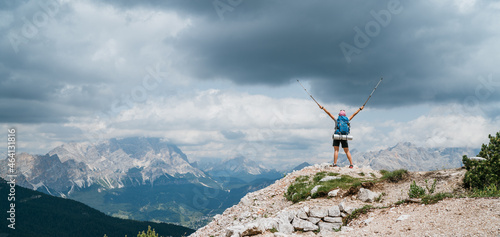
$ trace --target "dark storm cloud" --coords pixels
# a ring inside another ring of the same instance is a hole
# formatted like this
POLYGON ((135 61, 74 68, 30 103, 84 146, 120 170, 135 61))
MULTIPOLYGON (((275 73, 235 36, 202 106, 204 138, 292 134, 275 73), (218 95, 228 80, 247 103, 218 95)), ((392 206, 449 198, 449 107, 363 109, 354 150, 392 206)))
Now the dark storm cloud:
MULTIPOLYGON (((358 105, 365 100, 381 76, 386 79, 377 96, 372 102, 374 106, 397 106, 410 104, 431 103, 462 102, 467 95, 474 95, 474 89, 479 83, 474 79, 482 74, 498 73, 498 68, 490 64, 484 67, 478 59, 488 62, 498 60, 498 55, 492 52, 488 57, 474 58, 476 51, 487 49, 493 38, 498 38, 498 34, 491 30, 492 19, 484 16, 490 16, 487 4, 480 1, 472 13, 462 13, 458 7, 453 5, 433 5, 426 3, 403 1, 361 1, 339 2, 315 1, 275 1, 257 4, 254 8, 249 1, 235 10, 238 14, 223 21, 197 22, 194 29, 178 38, 176 42, 168 40, 166 44, 174 44, 187 53, 186 72, 203 79, 225 78, 240 84, 259 84, 280 85, 292 82, 297 78, 310 80, 313 93, 325 100, 358 105), (488 10, 489 14, 484 15, 484 10, 488 10)), ((499 100, 498 93, 491 98, 499 100)))
POLYGON ((7 113, 3 113, 0 117, 0 122, 18 123, 61 122, 72 116, 89 115, 103 109, 107 106, 103 101, 109 101, 110 95, 103 94, 107 87, 98 81, 99 76, 77 70, 70 70, 67 63, 54 61, 51 57, 49 52, 45 51, 41 52, 38 59, 33 59, 34 55, 26 53, 9 53, 12 49, 4 45, 3 48, 7 54, 0 56, 0 108, 4 111, 11 111, 7 113))
MULTIPOLYGON (((336 43, 342 37, 337 33, 342 30, 346 31, 350 28, 338 22, 346 19, 354 12, 359 12, 360 8, 354 8, 350 11, 345 11, 344 7, 336 3, 318 2, 319 6, 299 1, 284 2, 274 1, 262 8, 252 11, 247 10, 245 5, 237 9, 241 16, 220 21, 205 23, 201 22, 199 27, 180 38, 176 43, 186 51, 196 68, 193 72, 200 78, 226 78, 241 84, 283 84, 294 78, 310 77, 319 78, 332 75, 335 64, 343 61, 343 57, 334 57, 339 54, 336 43)), ((362 9, 370 6, 360 5, 362 9)), ((354 19, 347 22, 354 22, 359 19, 354 19)))
POLYGON ((50 123, 67 121, 69 117, 89 116, 101 113, 109 109, 112 100, 132 88, 120 74, 114 73, 113 68, 99 62, 93 62, 89 60, 100 42, 85 41, 75 36, 80 35, 92 35, 93 31, 75 33, 78 22, 72 22, 69 27, 64 23, 71 22, 70 17, 74 10, 70 4, 53 0, 44 2, 30 1, 23 2, 19 1, 4 2, 0 7, 1 14, 0 33, 3 37, 0 38, 0 100, 0 110, 11 112, 0 115, 0 122, 13 123, 37 123, 46 122, 50 123))
MULTIPOLYGON (((369 105, 383 107, 401 106, 409 104, 463 102, 471 96, 481 103, 500 101, 499 69, 496 64, 500 60, 498 42, 498 8, 490 7, 490 1, 478 1, 471 11, 462 12, 453 1, 435 4, 411 1, 303 1, 299 0, 281 1, 248 0, 236 1, 219 0, 213 1, 196 0, 188 1, 129 1, 108 1, 70 2, 48 1, 43 5, 36 1, 5 1, 0 4, 0 46, 0 102, 2 112, 17 106, 23 122, 45 122, 62 121, 69 117, 97 114, 112 107, 113 101, 130 95, 132 90, 140 85, 145 72, 143 62, 149 55, 141 57, 148 47, 157 47, 148 37, 125 41, 139 34, 126 25, 121 30, 109 32, 122 24, 122 18, 132 17, 125 12, 144 9, 173 13, 181 19, 189 18, 192 24, 174 36, 168 35, 161 38, 165 48, 173 48, 172 64, 177 74, 202 80, 226 79, 243 86, 256 84, 274 86, 296 83, 294 79, 309 80, 311 93, 324 102, 339 102, 357 106, 362 104, 381 76, 385 78, 369 105), (11 32, 21 34, 27 21, 39 23, 36 34, 13 47, 11 32), (91 14, 84 10, 89 5, 111 7, 115 18, 108 18, 91 14), (121 68, 115 66, 118 55, 107 55, 109 39, 115 39, 117 46, 115 50, 127 64, 121 68), (93 61, 93 56, 102 49, 109 58, 93 61), (492 74, 492 83, 485 83, 477 78, 492 74), (43 14, 50 17, 44 22, 43 14)), ((15 118, 5 115, 0 117, 0 122, 11 122, 15 118)), ((132 19, 130 24, 141 24, 132 19)))
POLYGON ((214 15, 215 17, 212 1, 198 0, 181 1, 175 0, 152 0, 146 1, 124 0, 109 0, 105 1, 93 1, 97 4, 108 4, 121 9, 133 9, 139 7, 161 10, 169 10, 180 13, 190 15, 214 15))

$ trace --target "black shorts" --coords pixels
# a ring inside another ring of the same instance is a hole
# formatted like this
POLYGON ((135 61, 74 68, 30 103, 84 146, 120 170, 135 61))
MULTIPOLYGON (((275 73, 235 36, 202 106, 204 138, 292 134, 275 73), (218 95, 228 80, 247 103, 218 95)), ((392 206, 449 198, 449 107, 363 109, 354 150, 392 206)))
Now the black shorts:
POLYGON ((341 144, 342 144, 342 148, 348 148, 348 144, 347 140, 333 140, 333 144, 334 148, 336 145, 337 147, 341 144))

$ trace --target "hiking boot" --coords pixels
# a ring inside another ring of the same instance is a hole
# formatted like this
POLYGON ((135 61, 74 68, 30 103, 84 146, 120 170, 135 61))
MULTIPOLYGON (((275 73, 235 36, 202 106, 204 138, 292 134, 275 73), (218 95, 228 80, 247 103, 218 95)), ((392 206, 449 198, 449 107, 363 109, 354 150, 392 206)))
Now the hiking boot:
POLYGON ((353 168, 353 165, 350 165, 349 168, 353 168))
POLYGON ((330 166, 332 167, 338 167, 337 164, 333 164, 333 165, 330 166))

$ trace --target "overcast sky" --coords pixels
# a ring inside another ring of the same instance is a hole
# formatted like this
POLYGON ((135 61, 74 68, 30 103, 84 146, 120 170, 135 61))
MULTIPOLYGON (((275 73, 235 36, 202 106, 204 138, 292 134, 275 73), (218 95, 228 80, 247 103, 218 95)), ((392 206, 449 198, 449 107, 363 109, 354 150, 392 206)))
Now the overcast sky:
POLYGON ((384 79, 364 110, 353 119, 351 149, 362 151, 385 149, 405 140, 424 147, 478 147, 500 129, 500 1, 372 1, 214 0, 140 1, 10 1, 0 2, 0 125, 6 137, 8 128, 17 128, 19 152, 44 154, 58 145, 69 142, 97 142, 104 139, 134 136, 159 137, 176 144, 194 161, 210 158, 228 159, 240 154, 275 167, 304 162, 326 162, 332 160, 331 136, 334 124, 297 83, 298 78, 313 96, 333 114, 344 108, 349 115, 363 104, 380 78, 384 79))

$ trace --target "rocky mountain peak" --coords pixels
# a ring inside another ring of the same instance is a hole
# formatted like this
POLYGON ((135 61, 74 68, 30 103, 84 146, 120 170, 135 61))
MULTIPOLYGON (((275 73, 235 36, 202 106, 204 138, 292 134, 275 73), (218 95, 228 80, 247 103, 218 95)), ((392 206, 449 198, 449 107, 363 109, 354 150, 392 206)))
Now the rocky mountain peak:
POLYGON ((399 142, 394 146, 388 149, 389 151, 406 150, 418 148, 415 145, 410 142, 399 142))
POLYGON ((239 156, 217 162, 211 162, 205 163, 201 165, 203 170, 212 174, 219 175, 233 175, 237 174, 252 175, 258 175, 266 173, 271 171, 270 169, 266 168, 261 164, 242 156, 239 156))
MULTIPOLYGON (((407 169, 411 171, 426 171, 447 168, 456 168, 462 166, 462 156, 465 155, 472 156, 478 153, 478 149, 474 149, 462 147, 452 148, 427 148, 416 146, 415 144, 408 142, 400 142, 394 146, 383 150, 367 152, 350 152, 353 156, 353 162, 360 166, 364 166, 379 170, 385 169, 386 170, 407 169)), ((343 159, 340 156, 339 164, 348 164, 347 159, 343 159)))
MULTIPOLYGON (((69 143, 56 147, 44 156, 37 156, 26 154, 20 154, 18 160, 23 176, 27 182, 26 187, 38 188, 43 182, 55 190, 66 195, 74 188, 84 188, 96 184, 108 188, 119 188, 132 183, 137 184, 152 184, 159 179, 164 179, 183 178, 196 182, 201 178, 207 178, 204 172, 190 165, 186 155, 176 145, 163 141, 159 138, 132 137, 120 139, 110 139, 97 144, 83 143, 69 143)), ((6 170, 1 170, 2 175, 6 174, 6 170)))

